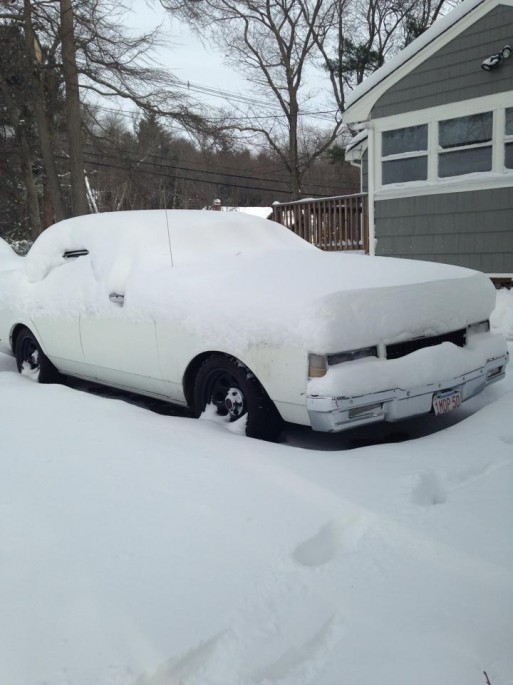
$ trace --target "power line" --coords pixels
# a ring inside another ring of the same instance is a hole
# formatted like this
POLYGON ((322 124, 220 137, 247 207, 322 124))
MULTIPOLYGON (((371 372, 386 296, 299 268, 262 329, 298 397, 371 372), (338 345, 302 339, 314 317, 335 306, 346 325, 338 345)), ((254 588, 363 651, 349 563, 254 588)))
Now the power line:
MULTIPOLYGON (((136 170, 139 172, 150 175, 154 175, 175 180, 190 181, 212 185, 220 186, 224 185, 225 186, 247 190, 252 190, 270 192, 274 192, 287 195, 291 192, 284 190, 243 185, 232 183, 221 183, 216 181, 191 177, 186 177, 178 175, 173 175, 162 172, 142 168, 138 167, 136 170)), ((124 166, 92 160, 85 159, 86 163, 93 165, 126 171, 135 170, 124 166)), ((63 156, 58 156, 63 159, 68 159, 63 156)))
MULTIPOLYGON (((187 81, 188 82, 175 79, 175 86, 186 90, 221 98, 228 100, 232 100, 243 104, 254 105, 256 100, 252 97, 245 96, 237 93, 207 86, 187 81)), ((338 108, 333 110, 319 111, 304 111, 298 114, 298 116, 303 116, 318 117, 328 119, 325 115, 330 114, 336 114, 339 110, 338 108)), ((281 108, 277 102, 260 102, 260 106, 266 109, 276 109, 281 112, 269 116, 288 116, 280 110, 281 108)), ((257 119, 267 117, 255 115, 255 117, 248 117, 257 119)))
MULTIPOLYGON (((237 184, 233 183, 224 183, 216 181, 191 177, 186 177, 178 175, 173 175, 158 171, 146 169, 139 167, 135 170, 148 175, 159 176, 175 180, 189 181, 211 185, 220 186, 224 186, 246 190, 252 190, 264 192, 275 192, 281 194, 289 195, 290 192, 284 190, 237 184)), ((98 166, 126 171, 133 171, 134 167, 128 167, 104 162, 100 162, 95 160, 85 159, 85 162, 93 166, 98 166)), ((61 155, 55 155, 61 159, 68 160, 68 157, 61 155)), ((315 193, 319 198, 328 197, 327 195, 315 193)))
MULTIPOLYGON (((290 181, 288 179, 264 178, 257 176, 249 176, 238 173, 234 173, 217 170, 205 170, 197 168, 193 168, 167 162, 147 162, 143 159, 134 159, 132 155, 127 161, 137 164, 151 164, 156 167, 168 169, 173 169, 195 173, 199 173, 207 175, 215 175, 225 177, 247 180, 282 184, 286 184, 290 181)), ((117 155, 101 152, 97 152, 93 150, 85 150, 86 153, 90 155, 108 157, 112 159, 118 159, 117 155)), ((308 183, 309 187, 313 188, 316 187, 326 189, 340 190, 340 186, 336 186, 329 184, 322 184, 308 183)), ((158 156, 153 154, 147 154, 146 157, 158 158, 158 156)))
MULTIPOLYGON (((137 116, 137 112, 130 112, 125 110, 114 108, 110 108, 94 104, 93 106, 98 109, 112 113, 121 115, 129 118, 133 121, 134 116, 137 116)), ((269 146, 261 143, 257 143, 253 141, 248 144, 252 147, 259 148, 268 151, 270 150, 269 146)), ((178 131, 184 134, 185 129, 178 126, 169 125, 166 121, 166 127, 174 131, 178 131)), ((224 120, 225 117, 221 118, 220 116, 219 120, 224 120)), ((210 118, 207 120, 212 121, 215 119, 210 118)))
MULTIPOLYGON (((208 175, 213 175, 237 178, 247 180, 264 181, 275 183, 286 183, 286 180, 271 179, 267 179, 259 177, 250 176, 227 172, 212 170, 202 170, 202 169, 186 167, 175 164, 158 162, 148 162, 143 159, 135 159, 131 156, 127 161, 134 163, 136 166, 140 164, 150 164, 156 167, 168 169, 173 169, 208 175)), ((97 152, 89 150, 84 150, 87 154, 91 155, 114 158, 117 159, 117 155, 101 152, 97 152)), ((146 157, 156 157, 156 155, 147 154, 146 157)))
MULTIPOLYGON (((120 114, 133 118, 134 113, 130 113, 120 109, 97 106, 98 109, 120 114)), ((247 177, 253 180, 264 181, 269 180, 273 182, 282 183, 288 182, 288 179, 279 179, 275 178, 271 179, 266 179, 259 177, 247 177)), ((326 183, 320 184, 311 183, 308 185, 326 188, 330 188, 337 191, 340 187, 326 183)), ((202 173, 216 173, 229 175, 233 168, 228 168, 228 171, 223 171, 223 166, 218 172, 204 172, 200 169, 192 169, 192 171, 196 171, 202 173)), ((267 151, 269 150, 268 146, 251 143, 251 145, 263 148, 267 151)), ((146 156, 154 158, 160 159, 159 155, 151 153, 147 153, 146 156)), ((184 158, 180 161, 183 161, 195 164, 196 160, 184 158)), ((272 167, 266 167, 274 173, 280 173, 280 171, 275 169, 272 167)), ((169 128, 176 130, 183 131, 183 129, 169 126, 169 128)), ((243 166, 242 171, 251 171, 253 170, 243 166)), ((239 174, 232 174, 238 177, 243 177, 239 174)))
MULTIPOLYGON (((320 118, 333 123, 333 118, 327 115, 338 113, 338 109, 332 110, 306 111, 298 112, 297 116, 302 117, 307 117, 320 118)), ((287 118, 287 116, 281 109, 272 114, 252 115, 239 115, 234 118, 241 119, 251 121, 256 121, 264 119, 287 118)), ((118 113, 131 118, 137 113, 124 110, 96 105, 91 105, 98 109, 118 113)), ((223 121, 230 117, 226 115, 210 116, 204 117, 209 121, 223 121)), ((276 104, 268 103, 261 103, 261 106, 268 109, 272 108, 274 109, 280 107, 276 104)), ((230 100, 231 99, 237 100, 235 94, 228 96, 219 94, 219 97, 230 100)), ((252 99, 251 101, 243 99, 243 104, 249 104, 254 105, 256 100, 252 99)), ((207 92, 203 94, 211 94, 207 92)), ((224 91, 218 91, 221 93, 224 91)))

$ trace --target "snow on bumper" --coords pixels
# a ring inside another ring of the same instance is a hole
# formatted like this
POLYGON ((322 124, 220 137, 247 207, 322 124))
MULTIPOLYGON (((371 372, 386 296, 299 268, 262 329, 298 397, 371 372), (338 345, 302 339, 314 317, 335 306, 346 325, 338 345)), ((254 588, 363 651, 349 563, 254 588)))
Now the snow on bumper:
POLYGON ((450 343, 420 350, 397 360, 377 359, 346 363, 330 368, 325 377, 308 381, 307 407, 311 425, 315 431, 336 432, 358 426, 381 421, 393 422, 431 412, 433 407, 433 396, 438 393, 458 391, 462 402, 478 394, 488 385, 504 377, 509 357, 505 341, 501 336, 487 334, 475 336, 465 348, 459 348, 450 343))

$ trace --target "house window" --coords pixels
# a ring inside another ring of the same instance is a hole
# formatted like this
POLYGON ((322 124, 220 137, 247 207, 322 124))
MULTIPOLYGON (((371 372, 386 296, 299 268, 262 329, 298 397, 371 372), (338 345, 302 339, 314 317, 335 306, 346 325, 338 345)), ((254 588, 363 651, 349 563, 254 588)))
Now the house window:
POLYGON ((439 122, 438 131, 439 154, 438 161, 438 177, 444 177, 456 176, 470 173, 491 171, 492 163, 493 112, 487 112, 479 114, 451 119, 439 122))
POLYGON ((509 108, 505 110, 505 169, 513 169, 513 108, 509 108))
POLYGON ((389 184, 423 180, 427 180, 427 152, 428 130, 427 124, 382 132, 382 185, 389 184))

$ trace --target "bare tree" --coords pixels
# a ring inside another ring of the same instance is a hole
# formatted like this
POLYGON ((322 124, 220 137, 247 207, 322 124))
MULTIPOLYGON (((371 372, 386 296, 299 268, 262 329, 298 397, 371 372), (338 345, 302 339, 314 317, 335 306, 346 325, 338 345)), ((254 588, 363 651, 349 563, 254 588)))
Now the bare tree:
MULTIPOLYGON (((162 70, 154 67, 151 60, 151 52, 158 39, 156 31, 133 38, 120 30, 121 16, 125 8, 113 0, 57 0, 19 0, 0 14, 0 27, 7 22, 17 24, 24 38, 25 52, 23 79, 26 85, 24 108, 32 114, 36 123, 38 145, 44 169, 44 184, 51 201, 49 206, 46 197, 43 205, 50 208, 44 224, 88 211, 84 175, 83 138, 84 132, 84 107, 87 102, 87 94, 130 101, 143 110, 172 118, 183 126, 191 128, 204 125, 201 117, 192 114, 184 97, 175 93, 173 76, 162 70), (67 189, 62 181, 67 172, 71 181, 71 196, 66 203, 67 189)), ((12 86, 4 80, 3 88, 9 96, 12 86)))
POLYGON ((457 0, 368 0, 365 4, 358 0, 347 2, 341 15, 343 28, 339 34, 337 49, 333 55, 331 66, 338 73, 346 88, 351 88, 360 83, 371 73, 383 65, 387 58, 404 47, 426 30, 442 14, 453 7, 457 0))
POLYGON ((222 45, 231 63, 241 70, 259 94, 228 124, 234 128, 262 136, 273 151, 279 156, 289 173, 292 193, 296 197, 301 194, 301 182, 305 169, 334 141, 340 130, 344 96, 340 78, 332 67, 328 54, 328 41, 339 14, 339 0, 199 0, 195 2, 183 2, 179 0, 161 0, 164 7, 196 28, 211 41, 222 45), (325 121, 325 134, 316 149, 302 149, 300 142, 304 118, 308 113, 308 106, 312 95, 305 86, 306 71, 319 63, 328 69, 333 106, 325 121), (273 107, 268 107, 271 94, 273 107))
MULTIPOLYGON (((23 112, 24 94, 24 83, 20 75, 20 62, 24 62, 23 37, 17 26, 2 26, 0 54, 0 99, 4 105, 4 121, 7 126, 15 135, 10 138, 16 142, 16 149, 26 194, 26 201, 28 213, 28 222, 34 238, 42 231, 39 200, 36 183, 33 171, 34 163, 34 156, 30 123, 23 112)), ((9 173, 13 174, 12 160, 4 160, 11 168, 9 173)), ((2 175, 4 179, 9 169, 4 168, 2 175)), ((26 64, 21 70, 26 72, 26 64)), ((13 186, 17 185, 14 180, 13 186)))
POLYGON ((22 18, 25 41, 26 56, 28 60, 29 68, 26 78, 29 84, 30 99, 26 105, 33 110, 37 126, 39 142, 54 214, 57 221, 65 218, 65 212, 61 192, 55 157, 55 148, 51 126, 49 119, 45 94, 43 63, 41 46, 34 27, 34 19, 33 8, 30 0, 24 0, 22 18))
POLYGON ((194 0, 160 0, 163 6, 193 27, 212 45, 222 46, 229 62, 241 71, 258 95, 239 99, 239 104, 227 126, 264 138, 269 147, 279 156, 288 171, 293 197, 301 195, 304 173, 333 144, 342 130, 341 116, 344 109, 346 93, 372 71, 382 65, 387 57, 432 23, 451 0, 194 0), (330 103, 325 111, 313 111, 313 92, 307 87, 315 69, 323 71, 328 80, 330 103), (301 139, 308 140, 309 145, 302 145, 301 139))
POLYGON ((64 77, 66 98, 66 115, 70 163, 71 185, 71 199, 72 215, 77 216, 89 213, 84 176, 84 164, 79 83, 76 55, 74 27, 74 15, 71 0, 59 0, 60 14, 60 35, 62 62, 62 72, 64 77))

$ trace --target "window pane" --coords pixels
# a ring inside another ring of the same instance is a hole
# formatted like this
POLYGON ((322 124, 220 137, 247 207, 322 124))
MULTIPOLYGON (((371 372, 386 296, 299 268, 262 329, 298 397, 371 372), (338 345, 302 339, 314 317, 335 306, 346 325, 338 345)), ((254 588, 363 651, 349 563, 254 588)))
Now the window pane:
POLYGON ((513 143, 510 143, 505 145, 505 167, 508 169, 513 169, 513 143))
POLYGON ((492 141, 493 115, 491 111, 487 113, 479 114, 443 121, 439 123, 439 145, 443 148, 447 148, 492 141))
POLYGON ((382 184, 387 184, 421 180, 427 180, 427 156, 416 157, 383 162, 382 169, 382 184))
POLYGON ((420 125, 396 130, 383 132, 382 137, 382 156, 385 157, 394 154, 399 154, 408 152, 423 151, 427 150, 427 125, 420 125))
POLYGON ((506 135, 513 135, 513 108, 510 108, 505 110, 506 114, 506 118, 505 131, 506 135))
POLYGON ((439 177, 445 177, 483 171, 490 171, 492 167, 492 150, 491 145, 483 148, 471 149, 445 153, 439 155, 439 177))

